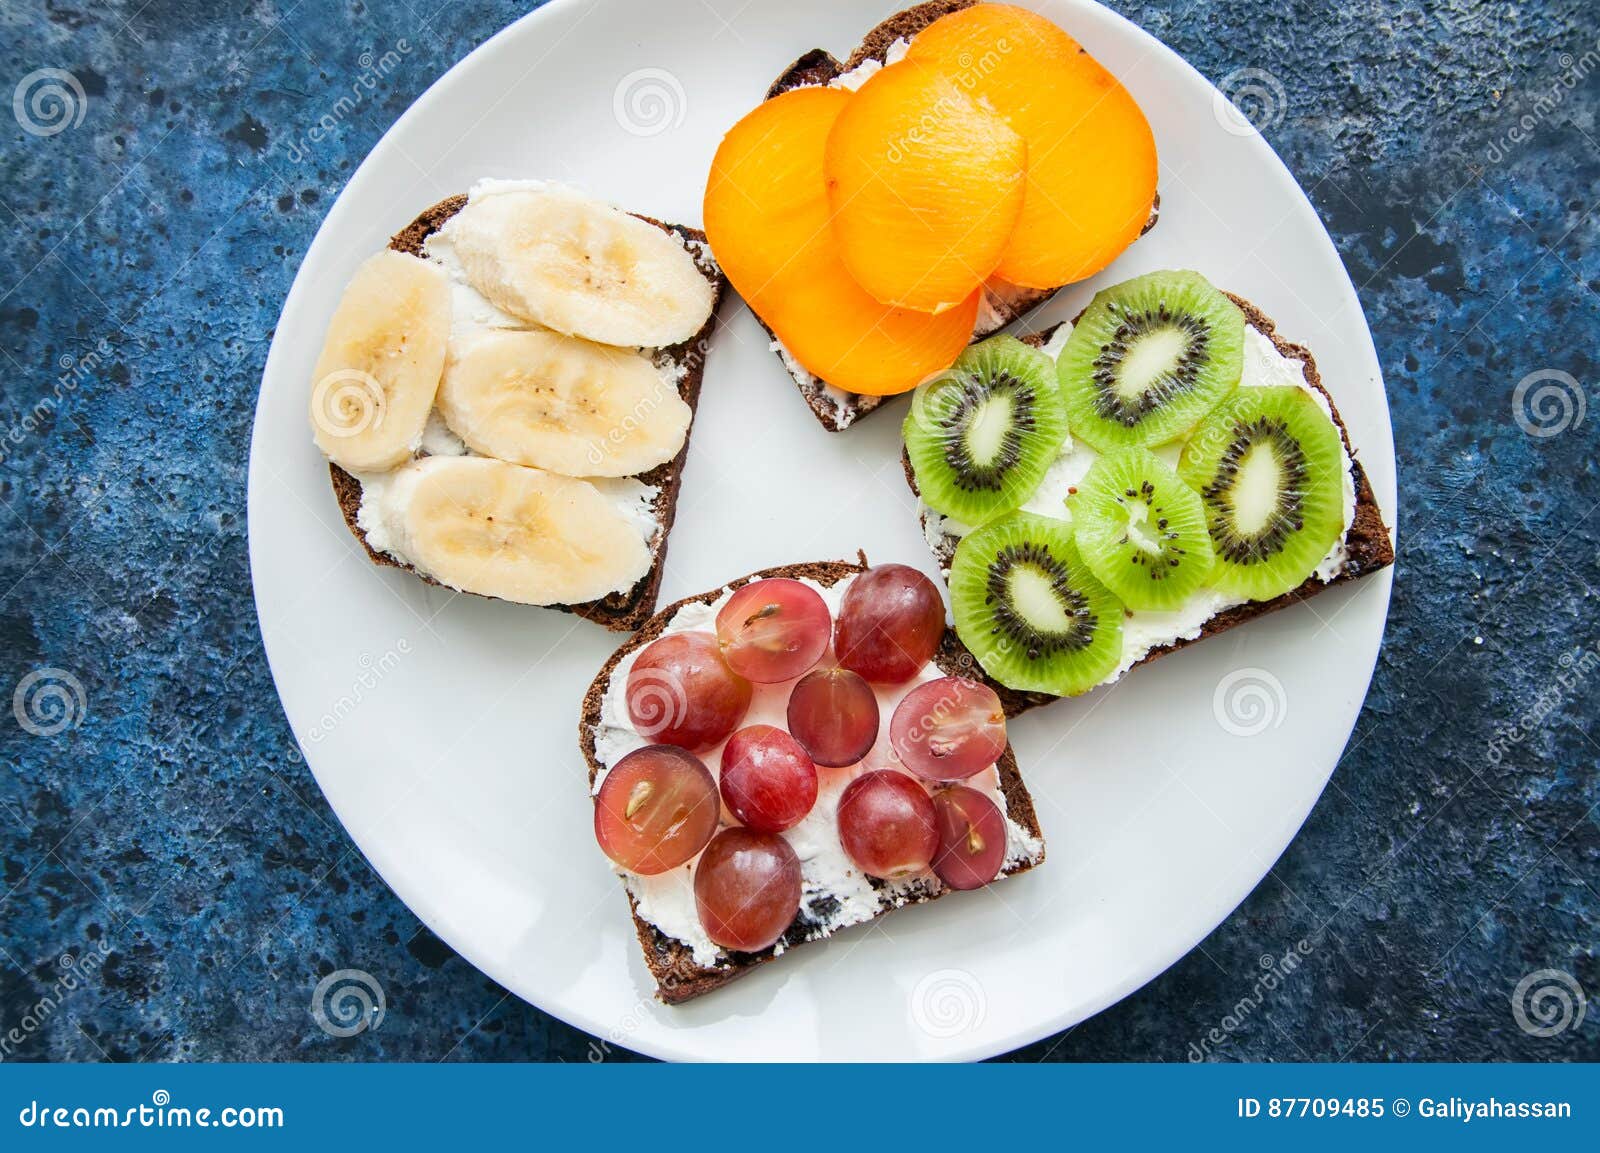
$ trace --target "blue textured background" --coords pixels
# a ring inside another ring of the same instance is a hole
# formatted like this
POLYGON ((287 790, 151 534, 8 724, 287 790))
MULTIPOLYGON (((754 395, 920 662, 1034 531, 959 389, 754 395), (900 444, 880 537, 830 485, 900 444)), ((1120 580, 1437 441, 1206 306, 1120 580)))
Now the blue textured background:
MULTIPOLYGON (((296 754, 261 652, 245 555, 245 470, 254 396, 281 301, 328 205, 380 134, 436 76, 527 7, 519 3, 405 3, 47 2, 0 5, 0 88, 10 92, 38 68, 66 69, 82 87, 81 120, 45 137, 0 109, 0 352, 0 691, 51 667, 77 678, 85 702, 62 732, 35 736, 0 712, 0 1059, 588 1059, 590 1039, 522 1003, 466 965, 416 920, 355 852, 296 754), (318 977, 347 966, 378 974, 389 998, 382 1028, 339 1040, 318 1029, 307 1009, 318 977), (362 65, 361 52, 405 36, 415 51, 302 163, 289 150, 362 65), (83 976, 42 1021, 32 1010, 57 987, 64 953, 83 976)), ((1275 75, 1287 100, 1262 114, 1265 133, 1308 190, 1359 288, 1385 370, 1400 460, 1399 571, 1386 645, 1357 732, 1329 790, 1272 874, 1204 944, 1140 994, 1018 1058, 1176 1060, 1232 1014, 1218 1059, 1600 1059, 1600 1012, 1550 1038, 1520 1029, 1510 1009, 1518 978, 1547 967, 1599 992, 1600 826, 1593 718, 1600 702, 1595 585, 1600 582, 1597 191, 1600 187, 1600 14, 1589 0, 1538 3, 1114 3, 1218 82, 1247 66, 1275 75), (1318 947, 1281 989, 1241 1014, 1259 959, 1315 932, 1318 947)))

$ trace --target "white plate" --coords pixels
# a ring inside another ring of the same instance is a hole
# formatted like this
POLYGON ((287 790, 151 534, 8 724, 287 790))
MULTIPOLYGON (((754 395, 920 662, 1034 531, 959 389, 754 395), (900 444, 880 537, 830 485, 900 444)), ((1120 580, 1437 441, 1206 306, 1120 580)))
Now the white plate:
MULTIPOLYGON (((1390 578, 1384 573, 1137 671, 1112 690, 1038 711, 1013 723, 1012 736, 1050 844, 1045 867, 987 892, 959 895, 801 950, 701 1002, 673 1009, 654 1004, 622 893, 595 845, 575 724, 585 686, 621 638, 571 616, 453 594, 367 563, 343 524, 306 422, 308 380, 326 321, 350 272, 419 210, 485 176, 557 178, 661 219, 698 222, 704 175, 718 140, 794 57, 818 45, 843 55, 896 0, 726 4, 629 0, 558 0, 495 36, 434 85, 380 141, 333 207, 287 299, 263 379, 249 467, 251 569, 266 650, 286 712, 319 783, 360 849, 414 911, 460 954, 518 995, 611 1043, 660 1056, 713 1059, 978 1057, 1014 1048, 1073 1024, 1142 986, 1187 952, 1250 892, 1297 831, 1343 751, 1369 682, 1385 620, 1390 578)), ((1152 120, 1161 155, 1161 224, 1095 282, 1061 293, 1043 318, 1072 316, 1096 286, 1162 267, 1191 267, 1263 306, 1287 337, 1313 348, 1389 519, 1395 507, 1393 446, 1379 368, 1357 298, 1330 241, 1297 184, 1260 137, 1225 128, 1207 81, 1152 37, 1100 6, 1068 0, 1040 5, 1124 80, 1152 120)), ((931 566, 900 471, 897 412, 875 415, 844 435, 825 434, 802 404, 751 316, 734 300, 709 362, 663 589, 664 603, 769 564, 855 555, 931 566)))

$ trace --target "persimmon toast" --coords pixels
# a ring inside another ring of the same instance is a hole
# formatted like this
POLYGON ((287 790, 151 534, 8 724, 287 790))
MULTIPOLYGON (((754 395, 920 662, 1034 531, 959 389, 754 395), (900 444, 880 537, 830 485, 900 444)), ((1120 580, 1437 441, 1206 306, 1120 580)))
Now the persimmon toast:
POLYGON ((1156 222, 1156 149, 1147 122, 1125 89, 1060 28, 1022 8, 964 0, 931 0, 895 14, 870 31, 844 63, 819 48, 801 57, 772 85, 763 104, 728 133, 708 179, 705 218, 708 235, 731 281, 749 303, 808 406, 825 428, 837 432, 950 363, 964 345, 1001 328, 1066 285, 1094 274, 1156 222))

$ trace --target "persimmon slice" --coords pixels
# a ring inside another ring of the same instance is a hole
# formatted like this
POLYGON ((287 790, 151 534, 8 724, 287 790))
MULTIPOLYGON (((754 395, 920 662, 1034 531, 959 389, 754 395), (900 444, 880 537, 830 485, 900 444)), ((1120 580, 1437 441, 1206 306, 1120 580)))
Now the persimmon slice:
POLYGON ((823 157, 829 133, 853 94, 845 90, 818 87, 792 90, 761 104, 731 129, 717 150, 708 180, 703 215, 709 243, 729 281, 789 352, 808 372, 837 387, 860 394, 885 395, 908 391, 928 376, 949 367, 971 338, 981 295, 975 290, 959 305, 936 315, 888 306, 873 298, 854 280, 843 263, 833 234, 823 175, 823 157))
POLYGON ((994 271, 999 278, 1026 287, 1049 288, 1075 282, 1100 271, 1136 239, 1147 221, 1156 190, 1157 156, 1151 128, 1139 107, 1120 82, 1059 27, 1043 16, 1008 4, 982 3, 940 18, 912 38, 906 60, 937 69, 963 92, 1001 117, 1028 143, 1026 190, 1020 217, 994 271))
POLYGON ((878 300, 908 308, 937 313, 962 301, 997 267, 1023 206, 1027 143, 1002 120, 985 109, 937 68, 906 60, 873 73, 838 117, 826 145, 825 168, 834 229, 843 261, 858 283, 878 300))

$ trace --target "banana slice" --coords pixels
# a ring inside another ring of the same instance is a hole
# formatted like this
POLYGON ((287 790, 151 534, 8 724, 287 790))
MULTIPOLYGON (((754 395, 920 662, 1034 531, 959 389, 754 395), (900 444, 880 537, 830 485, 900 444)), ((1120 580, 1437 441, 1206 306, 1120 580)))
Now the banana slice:
POLYGON ((484 457, 425 457, 365 483, 358 521, 369 542, 445 585, 464 591, 532 605, 577 604, 630 588, 648 571, 653 558, 643 538, 621 509, 587 482, 484 457))
POLYGON ((660 228, 557 185, 476 192, 434 239, 453 251, 467 280, 497 308, 565 334, 620 347, 663 347, 689 340, 708 320, 714 303, 713 287, 682 245, 660 228))
POLYGON ((310 414, 316 443, 327 458, 353 472, 384 471, 401 463, 415 452, 434 401, 444 364, 451 322, 451 292, 448 276, 438 265, 391 250, 383 250, 364 262, 350 281, 332 318, 313 376, 310 414))
POLYGON ((453 344, 436 402, 447 424, 469 447, 481 454, 574 477, 618 477, 639 474, 676 457, 687 435, 693 411, 680 397, 676 384, 641 354, 547 331, 501 331, 482 334, 453 344))

